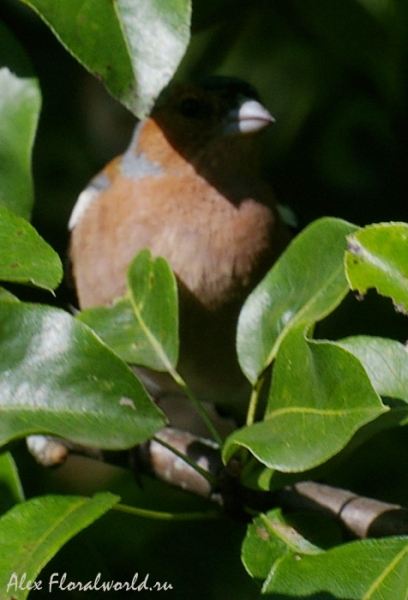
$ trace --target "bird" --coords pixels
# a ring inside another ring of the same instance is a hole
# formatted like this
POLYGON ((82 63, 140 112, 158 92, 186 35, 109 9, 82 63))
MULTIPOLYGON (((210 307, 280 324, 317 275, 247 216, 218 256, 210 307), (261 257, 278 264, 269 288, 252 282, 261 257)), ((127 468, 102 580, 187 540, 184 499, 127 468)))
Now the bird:
MULTIPOLYGON (((280 216, 272 187, 262 176, 257 135, 275 121, 252 85, 235 77, 213 76, 196 83, 173 82, 159 97, 149 117, 137 123, 129 145, 123 155, 115 158, 95 177, 78 197, 69 221, 71 267, 80 310, 112 303, 126 293, 126 272, 131 261, 142 248, 149 248, 153 255, 166 258, 177 278, 179 298, 180 355, 177 369, 197 399, 241 416, 248 401, 250 387, 239 366, 236 347, 236 330, 239 313, 245 300, 275 262, 290 242, 292 235, 280 216)), ((182 393, 169 375, 134 366, 151 397, 159 401, 182 393)))

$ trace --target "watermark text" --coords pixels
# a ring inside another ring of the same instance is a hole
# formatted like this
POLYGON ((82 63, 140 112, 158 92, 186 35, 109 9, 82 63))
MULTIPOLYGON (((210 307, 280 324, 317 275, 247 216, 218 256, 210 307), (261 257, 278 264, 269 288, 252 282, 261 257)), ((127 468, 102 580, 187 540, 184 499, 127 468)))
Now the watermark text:
POLYGON ((139 573, 134 574, 132 580, 123 582, 112 580, 102 580, 102 576, 99 572, 93 580, 85 582, 73 581, 69 579, 67 573, 59 573, 55 572, 50 575, 48 581, 36 580, 29 580, 26 573, 19 575, 16 573, 12 573, 7 585, 7 593, 21 591, 48 590, 49 594, 58 591, 100 591, 104 592, 119 591, 130 591, 134 592, 145 591, 167 591, 173 589, 172 585, 166 582, 162 583, 149 581, 150 575, 146 574, 143 580, 139 573))

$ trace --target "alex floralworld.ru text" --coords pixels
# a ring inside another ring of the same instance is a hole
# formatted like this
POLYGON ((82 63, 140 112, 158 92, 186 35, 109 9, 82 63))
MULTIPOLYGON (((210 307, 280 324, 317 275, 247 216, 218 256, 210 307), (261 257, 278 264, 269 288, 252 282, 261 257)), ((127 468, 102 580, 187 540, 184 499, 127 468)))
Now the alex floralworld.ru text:
POLYGON ((59 573, 53 573, 50 577, 47 583, 40 580, 38 581, 27 580, 26 572, 19 577, 15 572, 10 577, 7 587, 7 592, 42 590, 48 588, 49 593, 57 591, 55 590, 66 591, 131 591, 135 592, 142 591, 165 591, 173 589, 172 585, 166 582, 162 583, 157 582, 153 584, 149 584, 149 574, 146 575, 141 582, 138 573, 135 573, 131 582, 107 581, 101 581, 102 576, 99 572, 94 580, 83 583, 81 582, 67 581, 67 573, 63 573, 60 578, 59 573))

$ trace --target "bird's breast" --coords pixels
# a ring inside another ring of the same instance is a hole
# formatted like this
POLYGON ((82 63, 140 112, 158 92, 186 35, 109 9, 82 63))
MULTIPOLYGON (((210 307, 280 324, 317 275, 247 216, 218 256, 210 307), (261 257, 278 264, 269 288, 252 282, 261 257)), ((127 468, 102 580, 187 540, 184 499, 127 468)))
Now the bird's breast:
POLYGON ((247 183, 242 194, 236 184, 230 194, 218 190, 199 176, 174 173, 158 173, 135 181, 122 176, 114 179, 108 189, 101 191, 84 213, 72 232, 71 252, 80 303, 82 307, 110 302, 125 292, 126 270, 131 260, 142 248, 149 247, 154 255, 165 257, 184 286, 205 306, 212 308, 235 299, 250 286, 266 262, 272 263, 279 244, 273 238, 276 221, 275 213, 249 194, 247 183))

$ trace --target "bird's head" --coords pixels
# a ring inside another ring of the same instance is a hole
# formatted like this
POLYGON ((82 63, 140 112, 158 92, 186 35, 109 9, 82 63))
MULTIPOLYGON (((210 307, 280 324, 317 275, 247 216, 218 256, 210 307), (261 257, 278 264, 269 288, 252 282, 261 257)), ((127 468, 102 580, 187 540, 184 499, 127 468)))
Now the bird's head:
POLYGON ((252 136, 274 122, 274 118, 262 104, 256 91, 252 86, 237 78, 216 76, 204 80, 199 84, 185 84, 175 83, 165 90, 159 98, 153 111, 151 117, 163 133, 173 149, 194 165, 197 170, 207 177, 209 170, 231 166, 245 171, 256 157, 252 142, 252 136))

